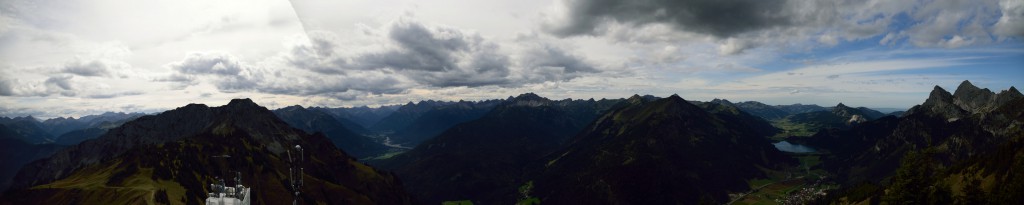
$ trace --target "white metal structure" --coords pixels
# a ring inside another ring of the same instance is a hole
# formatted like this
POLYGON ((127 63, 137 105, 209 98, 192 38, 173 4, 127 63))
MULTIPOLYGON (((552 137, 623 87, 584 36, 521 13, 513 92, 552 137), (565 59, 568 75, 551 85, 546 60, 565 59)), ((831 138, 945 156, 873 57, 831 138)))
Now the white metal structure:
POLYGON ((209 193, 205 203, 207 205, 249 205, 251 201, 250 193, 250 189, 242 185, 241 182, 240 172, 236 172, 235 185, 234 187, 227 187, 223 179, 218 179, 218 184, 210 184, 211 188, 214 192, 209 193))

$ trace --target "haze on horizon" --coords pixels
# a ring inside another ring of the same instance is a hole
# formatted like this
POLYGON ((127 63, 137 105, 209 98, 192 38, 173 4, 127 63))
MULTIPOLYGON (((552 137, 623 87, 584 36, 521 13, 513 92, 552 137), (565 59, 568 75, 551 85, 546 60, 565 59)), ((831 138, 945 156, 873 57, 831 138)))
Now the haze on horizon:
POLYGON ((12 0, 0 2, 0 116, 80 116, 105 112, 157 112, 191 103, 223 105, 233 98, 250 98, 269 109, 293 105, 330 107, 397 104, 422 100, 475 100, 503 98, 529 92, 553 99, 623 98, 634 94, 679 95, 688 100, 728 99, 735 102, 754 100, 774 105, 799 103, 831 106, 841 102, 848 105, 881 108, 908 108, 923 101, 935 84, 952 92, 964 79, 995 92, 1024 85, 1024 2, 1018 0, 854 1, 740 0, 716 1, 598 1, 591 0, 527 1, 332 1, 294 0, 214 1, 12 0))

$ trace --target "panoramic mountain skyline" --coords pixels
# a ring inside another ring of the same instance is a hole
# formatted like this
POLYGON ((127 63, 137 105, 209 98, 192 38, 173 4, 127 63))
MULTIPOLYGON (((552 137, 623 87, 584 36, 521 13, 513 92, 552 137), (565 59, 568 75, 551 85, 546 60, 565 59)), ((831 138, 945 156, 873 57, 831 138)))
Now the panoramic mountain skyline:
POLYGON ((473 100, 500 99, 530 92, 554 99, 620 98, 634 94, 664 96, 675 94, 704 102, 720 97, 734 102, 757 101, 772 105, 800 103, 827 106, 839 104, 879 108, 910 108, 928 97, 933 85, 955 89, 964 79, 997 92, 1012 87, 1021 88, 1024 77, 1024 4, 1015 0, 878 2, 852 1, 809 2, 786 0, 760 1, 516 1, 404 1, 398 2, 352 1, 329 2, 306 0, 112 2, 108 1, 14 0, 0 3, 0 116, 76 117, 107 112, 160 112, 193 102, 218 106, 234 98, 247 98, 274 110, 292 105, 337 107, 390 105, 423 100, 473 100))
POLYGON ((223 191, 206 183, 225 183, 216 176, 236 175, 235 185, 245 184, 244 196, 230 199, 251 199, 253 204, 273 204, 295 199, 301 203, 356 204, 414 204, 425 203, 488 204, 498 202, 580 204, 630 203, 795 204, 842 202, 897 204, 910 201, 926 201, 930 204, 1006 204, 1023 200, 1024 171, 1024 94, 1013 88, 998 93, 965 80, 953 90, 935 85, 926 100, 898 116, 839 104, 830 108, 802 105, 772 106, 776 111, 790 113, 786 117, 758 116, 745 112, 769 110, 769 106, 716 99, 708 102, 687 100, 677 94, 666 97, 632 95, 629 99, 591 100, 553 100, 530 92, 503 100, 459 103, 432 101, 376 109, 386 116, 373 127, 405 127, 418 130, 442 129, 446 130, 417 145, 393 146, 399 130, 352 132, 347 127, 362 128, 349 118, 372 109, 307 109, 297 105, 271 111, 249 99, 233 99, 224 106, 189 104, 154 115, 110 114, 80 117, 77 121, 112 120, 124 123, 91 136, 82 135, 65 144, 27 141, 72 127, 77 119, 60 118, 41 122, 25 117, 0 119, 1 155, 0 204, 197 204, 225 198, 210 197, 223 191), (307 180, 296 187, 291 174, 296 163, 307 180), (482 116, 450 119, 459 113, 475 112, 479 107, 489 110, 482 116), (433 120, 468 120, 453 126, 433 120), (807 130, 822 123, 838 125, 807 130), (291 161, 293 153, 309 160, 291 161))

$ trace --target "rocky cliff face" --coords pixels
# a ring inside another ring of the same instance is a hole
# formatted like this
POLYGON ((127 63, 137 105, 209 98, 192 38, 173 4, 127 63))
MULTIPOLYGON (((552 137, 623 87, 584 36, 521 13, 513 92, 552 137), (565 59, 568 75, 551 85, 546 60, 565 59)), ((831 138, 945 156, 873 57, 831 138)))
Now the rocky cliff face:
POLYGON ((956 104, 955 105, 954 96, 944 89, 938 86, 935 86, 929 95, 929 98, 922 104, 914 107, 909 110, 910 114, 917 113, 927 113, 930 115, 940 116, 948 120, 952 121, 966 116, 969 113, 956 104))
POLYGON ((909 112, 913 113, 924 112, 934 115, 945 117, 947 120, 952 121, 963 118, 973 114, 984 114, 992 111, 1014 100, 1024 97, 1016 88, 1012 87, 997 94, 986 88, 982 89, 965 80, 958 87, 954 94, 951 94, 937 85, 930 94, 928 99, 922 104, 911 109, 909 112))
POLYGON ((1018 98, 1024 97, 1016 88, 1012 87, 997 94, 986 88, 982 89, 975 86, 965 79, 959 86, 953 95, 955 104, 961 108, 973 114, 989 112, 1008 102, 1018 98))
MULTIPOLYGON (((867 121, 849 130, 828 130, 820 132, 809 138, 807 144, 831 152, 833 156, 825 157, 823 166, 837 174, 838 179, 847 183, 883 183, 892 176, 906 154, 914 152, 927 152, 930 157, 936 160, 935 166, 949 168, 945 173, 965 173, 998 178, 1004 177, 1004 173, 995 170, 1007 170, 1005 166, 988 163, 978 163, 978 160, 1006 154, 995 151, 1020 142, 1024 125, 1024 99, 1014 87, 997 95, 985 89, 980 89, 965 81, 953 95, 936 85, 925 102, 912 108, 901 117, 885 117, 878 120, 867 121)), ((959 176, 947 176, 943 174, 938 178, 959 176)), ((1012 156, 1001 160, 1012 160, 1012 156)))

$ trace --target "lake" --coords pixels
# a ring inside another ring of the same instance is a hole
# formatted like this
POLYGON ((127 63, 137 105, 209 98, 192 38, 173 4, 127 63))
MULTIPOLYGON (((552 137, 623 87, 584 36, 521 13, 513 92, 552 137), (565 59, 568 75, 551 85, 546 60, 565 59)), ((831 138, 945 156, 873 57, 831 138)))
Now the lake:
POLYGON ((780 141, 772 144, 779 150, 784 152, 799 153, 812 153, 817 151, 815 149, 811 147, 798 144, 794 144, 787 141, 780 141))

